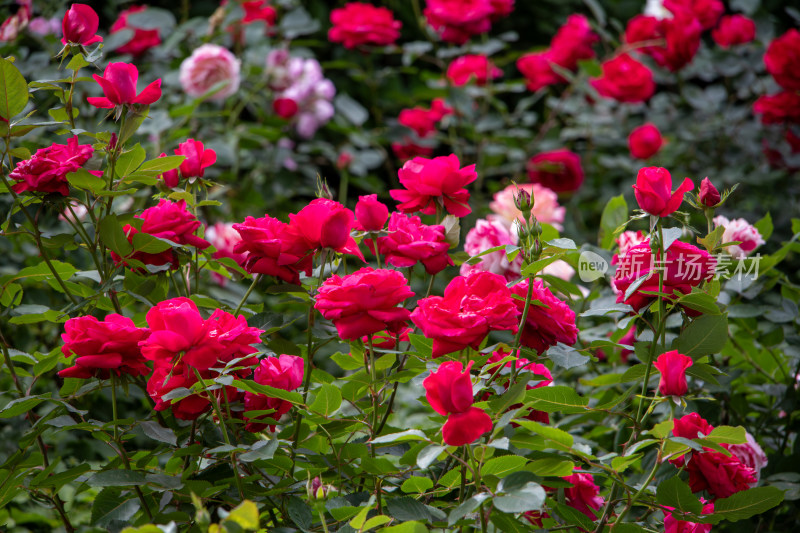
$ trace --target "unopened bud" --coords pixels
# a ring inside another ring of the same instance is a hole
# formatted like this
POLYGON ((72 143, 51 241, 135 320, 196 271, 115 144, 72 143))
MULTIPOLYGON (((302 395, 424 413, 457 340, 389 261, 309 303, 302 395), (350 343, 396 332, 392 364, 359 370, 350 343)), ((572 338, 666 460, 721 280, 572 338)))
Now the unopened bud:
POLYGON ((538 238, 542 233, 542 228, 541 224, 535 216, 531 216, 529 223, 529 232, 531 236, 538 238))
POLYGON ((515 207, 525 214, 529 213, 533 207, 533 203, 531 195, 527 191, 523 189, 517 188, 516 193, 514 197, 514 201, 515 207))
POLYGON ((308 482, 307 487, 307 494, 310 500, 314 501, 314 500, 318 501, 325 500, 333 493, 338 492, 332 485, 323 484, 319 476, 317 476, 308 482))
POLYGON ((331 200, 333 199, 333 195, 330 190, 328 186, 326 181, 319 175, 317 175, 317 179, 316 196, 319 198, 323 198, 331 200))
POLYGON ((114 151, 116 148, 118 140, 116 133, 112 133, 108 142, 107 149, 109 151, 114 151))
POLYGON ((715 207, 721 202, 721 196, 718 190, 711 182, 707 176, 702 181, 700 186, 699 203, 706 207, 715 207))

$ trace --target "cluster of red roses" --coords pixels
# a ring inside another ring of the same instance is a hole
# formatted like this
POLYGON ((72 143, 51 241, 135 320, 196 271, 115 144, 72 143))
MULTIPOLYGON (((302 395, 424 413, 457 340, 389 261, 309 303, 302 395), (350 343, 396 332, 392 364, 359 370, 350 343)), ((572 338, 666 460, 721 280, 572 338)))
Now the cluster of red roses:
POLYGON ((765 124, 773 124, 781 126, 784 130, 784 135, 791 148, 793 153, 800 152, 800 137, 792 131, 791 126, 800 125, 800 75, 796 66, 800 60, 800 31, 792 29, 771 42, 764 57, 764 62, 768 71, 782 90, 775 94, 761 96, 754 104, 754 112, 761 115, 761 121, 765 124))
POLYGON ((244 393, 231 386, 209 392, 197 391, 173 401, 168 394, 180 388, 191 388, 201 380, 210 382, 223 375, 254 379, 258 383, 286 390, 294 390, 303 382, 303 358, 287 355, 257 359, 253 345, 259 343, 262 330, 248 326, 244 316, 236 317, 218 308, 205 320, 193 301, 182 296, 161 302, 149 310, 146 316, 148 328, 138 328, 130 318, 111 313, 101 321, 92 316, 72 318, 66 322, 62 350, 66 357, 75 356, 72 366, 59 372, 59 376, 86 379, 93 377, 104 379, 114 376, 128 375, 134 377, 148 375, 147 390, 158 412, 170 408, 175 418, 192 420, 211 409, 213 400, 220 403, 242 401, 245 408, 231 411, 246 420, 248 431, 261 431, 270 420, 277 420, 290 409, 289 402, 249 392, 244 393), (265 411, 250 419, 245 411, 265 411))

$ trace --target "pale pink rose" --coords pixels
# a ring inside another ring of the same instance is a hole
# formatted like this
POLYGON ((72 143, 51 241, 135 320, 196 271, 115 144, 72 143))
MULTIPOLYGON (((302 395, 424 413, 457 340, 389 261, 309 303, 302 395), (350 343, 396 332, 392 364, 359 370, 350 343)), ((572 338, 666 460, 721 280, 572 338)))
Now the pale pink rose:
POLYGON ((629 249, 647 240, 647 234, 640 230, 638 231, 624 231, 617 239, 617 243, 619 251, 618 255, 623 258, 629 249))
MULTIPOLYGON (((478 220, 475 227, 469 231, 466 237, 464 247, 466 253, 473 257, 488 249, 498 246, 516 245, 518 241, 516 233, 502 222, 498 216, 488 220, 484 219, 478 220)), ((504 276, 508 281, 517 280, 520 276, 522 257, 520 253, 510 264, 504 250, 499 250, 482 256, 481 262, 473 265, 466 263, 462 264, 460 272, 462 276, 466 276, 473 271, 486 271, 504 276)))
POLYGON ((31 32, 41 36, 54 35, 59 35, 62 28, 62 20, 57 17, 47 18, 39 16, 32 19, 28 26, 28 30, 31 32))
POLYGON ((757 229, 742 218, 730 220, 723 216, 718 216, 713 219, 715 227, 723 226, 725 229, 722 238, 723 243, 728 242, 739 242, 742 244, 726 246, 726 252, 736 259, 743 259, 749 255, 758 247, 766 243, 765 242, 757 229))
MULTIPOLYGON (((217 259, 224 258, 232 258, 238 265, 243 265, 247 255, 243 253, 236 253, 234 250, 235 246, 241 241, 241 236, 238 231, 233 228, 233 223, 223 223, 219 222, 205 229, 205 239, 213 245, 217 250, 212 256, 217 259)), ((227 279, 223 276, 217 273, 212 273, 213 279, 223 286, 227 283, 227 279)))
POLYGON ((179 79, 184 90, 191 97, 199 97, 206 93, 213 87, 222 82, 228 82, 225 86, 209 98, 215 100, 222 100, 236 93, 240 84, 240 61, 228 50, 215 44, 208 43, 199 47, 187 58, 181 63, 179 79))
POLYGON ((760 471, 768 464, 768 459, 763 450, 752 435, 748 432, 746 435, 746 442, 741 444, 728 445, 728 450, 735 456, 745 465, 753 469, 756 480, 751 486, 755 486, 760 478, 760 471))
POLYGON ((551 190, 537 183, 531 183, 517 185, 513 184, 508 186, 494 195, 494 200, 490 203, 489 207, 502 218, 508 227, 516 220, 522 220, 522 212, 516 208, 514 201, 518 189, 527 192, 534 201, 534 207, 532 212, 540 222, 550 224, 560 231, 565 214, 565 208, 559 206, 557 194, 551 190))

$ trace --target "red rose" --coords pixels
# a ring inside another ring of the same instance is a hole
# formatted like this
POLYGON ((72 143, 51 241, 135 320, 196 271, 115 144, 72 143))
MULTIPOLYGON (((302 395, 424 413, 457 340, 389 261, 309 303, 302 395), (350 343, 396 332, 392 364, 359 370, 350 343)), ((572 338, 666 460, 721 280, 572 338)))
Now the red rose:
POLYGON ((712 38, 721 48, 727 48, 731 46, 750 42, 755 39, 756 31, 756 27, 753 20, 743 15, 736 14, 722 17, 717 27, 712 30, 712 38))
POLYGON ((693 365, 692 358, 680 353, 676 350, 672 350, 661 354, 652 365, 661 373, 661 379, 659 387, 659 392, 664 396, 682 396, 686 394, 688 389, 686 379, 686 370, 693 365))
POLYGON ((465 43, 473 35, 489 32, 491 25, 490 17, 494 14, 494 8, 490 0, 427 0, 424 14, 429 25, 436 30, 444 41, 460 45, 465 43))
POLYGON ((133 35, 129 41, 115 50, 120 54, 130 54, 137 56, 142 54, 151 48, 161 44, 160 33, 158 28, 152 29, 146 29, 134 26, 128 23, 128 17, 133 14, 142 12, 146 10, 147 6, 133 6, 121 12, 118 18, 111 27, 110 31, 112 34, 121 30, 133 30, 133 35))
MULTIPOLYGON (((259 366, 255 369, 253 378, 257 383, 288 391, 292 391, 302 386, 304 374, 304 361, 302 357, 284 354, 277 357, 268 357, 261 359, 259 366)), ((250 411, 275 410, 271 413, 252 417, 245 416, 246 425, 245 430, 252 432, 261 432, 269 425, 271 431, 275 432, 275 425, 255 422, 267 418, 277 421, 291 409, 291 403, 282 399, 270 397, 263 394, 245 392, 244 399, 245 412, 250 411)))
POLYGON ((588 20, 584 15, 574 14, 569 16, 566 23, 560 27, 557 33, 552 39, 550 48, 553 61, 564 68, 571 70, 576 69, 579 60, 591 59, 596 56, 592 47, 599 39, 599 36, 592 30, 588 20))
POLYGON ((97 13, 88 5, 75 3, 71 5, 65 14, 62 23, 63 36, 62 40, 62 44, 72 43, 87 46, 98 42, 102 42, 102 37, 96 35, 99 24, 99 19, 97 13))
MULTIPOLYGON (((165 172, 159 176, 159 179, 163 181, 164 186, 168 188, 174 188, 178 186, 180 182, 180 176, 177 168, 165 172)), ((162 158, 167 157, 165 153, 161 153, 157 158, 162 158)))
MULTIPOLYGON (((649 239, 644 242, 629 249, 625 256, 618 258, 618 263, 613 282, 617 292, 617 303, 625 303, 631 305, 637 313, 655 300, 659 287, 658 269, 654 265, 649 239), (626 301, 625 293, 632 283, 645 275, 649 276, 626 301)), ((657 264, 659 268, 663 266, 664 274, 663 291, 670 300, 680 294, 689 294, 691 290, 714 276, 716 261, 706 251, 684 242, 675 241, 666 252, 666 258, 663 262, 658 259, 657 264)))
POLYGON ((660 132, 656 126, 651 123, 647 123, 634 129, 629 136, 628 141, 629 146, 632 157, 640 159, 647 159, 658 153, 663 144, 663 139, 660 132))
POLYGON ((135 104, 150 105, 159 99, 162 95, 161 86, 161 78, 151 83, 137 95, 138 68, 134 65, 126 63, 109 63, 105 69, 102 77, 96 74, 92 76, 101 86, 105 97, 87 97, 88 103, 98 108, 113 108, 117 105, 128 105, 135 104))
POLYGON ((538 154, 531 158, 527 166, 529 178, 532 183, 538 183, 556 192, 570 192, 578 190, 584 181, 584 175, 579 155, 565 148, 538 154))
POLYGON ((434 410, 447 418, 442 430, 444 442, 451 446, 459 446, 472 443, 482 435, 492 430, 491 418, 482 410, 472 406, 473 401, 472 384, 470 371, 473 361, 464 369, 461 363, 448 361, 443 363, 422 382, 426 392, 426 399, 434 410))
POLYGON ((352 340, 384 330, 397 333, 403 328, 410 315, 410 310, 397 306, 413 295, 404 276, 398 271, 366 267, 343 277, 334 274, 320 286, 314 307, 327 319, 333 322, 341 339, 352 340))
POLYGON ((692 13, 679 7, 675 7, 675 13, 672 18, 660 19, 651 16, 639 15, 631 19, 626 27, 625 38, 626 42, 636 46, 637 51, 650 55, 659 65, 667 68, 672 71, 677 71, 691 61, 699 48, 701 40, 702 27, 692 13), (637 44, 645 41, 663 41, 665 44, 649 44, 643 47, 637 44))
POLYGON ((517 61, 517 67, 526 79, 526 85, 529 90, 534 91, 538 91, 544 87, 565 81, 563 78, 552 69, 551 64, 556 62, 551 50, 546 51, 522 55, 517 61))
MULTIPOLYGON (((154 410, 159 411, 170 409, 175 418, 183 420, 194 420, 205 412, 211 409, 211 403, 206 396, 199 394, 192 394, 174 403, 170 400, 164 400, 163 396, 174 390, 181 388, 188 388, 198 382, 193 370, 183 363, 176 363, 175 365, 163 364, 156 364, 147 383, 147 392, 155 403, 154 410)), ((200 373, 204 379, 210 379, 212 375, 208 371, 200 373)))
POLYGON ((724 4, 719 0, 664 0, 664 7, 675 14, 682 12, 686 12, 697 19, 703 29, 706 30, 713 28, 725 11, 724 4))
MULTIPOLYGON (((528 372, 536 376, 526 385, 526 389, 529 390, 548 386, 552 384, 553 380, 551 372, 544 364, 534 363, 525 358, 519 356, 518 351, 516 361, 508 361, 503 365, 504 369, 508 369, 509 373, 512 366, 516 366, 519 372, 528 372)), ((545 424, 549 424, 549 413, 532 409, 523 417, 529 420, 545 424)), ((510 351, 498 349, 488 359, 486 365, 487 367, 502 360, 510 355, 510 351)), ((507 409, 512 410, 521 408, 523 404, 514 404, 507 409)), ((492 375, 499 370, 495 367, 488 370, 492 375)), ((483 399, 487 399, 491 396, 487 394, 483 399)), ((507 382, 504 387, 507 389, 509 384, 507 382)))
POLYGON ((800 91, 800 70, 798 66, 800 62, 800 32, 796 29, 790 29, 786 33, 772 41, 768 47, 764 59, 767 70, 781 87, 789 91, 800 91))
POLYGON ((358 229, 369 232, 377 232, 383 230, 389 215, 388 207, 377 199, 377 193, 372 195, 360 196, 355 208, 356 222, 358 229))
POLYGON ((204 177, 204 169, 216 162, 216 155, 215 150, 205 149, 203 143, 190 138, 183 143, 181 143, 175 151, 175 155, 183 156, 187 157, 180 163, 180 173, 183 178, 204 177))
POLYGON ((242 24, 249 24, 255 22, 262 21, 268 26, 272 26, 276 23, 277 14, 274 8, 268 4, 267 0, 252 0, 250 1, 246 1, 241 4, 245 12, 245 15, 242 20, 242 24))
POLYGON ((679 208, 686 192, 692 190, 694 186, 693 181, 686 177, 676 192, 672 192, 672 179, 668 170, 660 167, 646 167, 639 170, 636 183, 633 187, 635 191, 635 196, 640 208, 651 215, 665 217, 671 214, 679 208))
POLYGON ((765 124, 800 123, 800 94, 793 91, 784 91, 773 95, 765 95, 758 98, 753 106, 754 113, 762 115, 761 122, 765 124))
MULTIPOLYGON (((543 283, 540 278, 533 281, 533 293, 521 339, 522 344, 535 350, 540 354, 560 342, 569 345, 576 343, 578 330, 575 324, 575 314, 566 303, 557 298, 543 283)), ((511 288, 512 293, 522 297, 522 300, 514 298, 514 302, 520 314, 524 311, 525 299, 527 295, 529 281, 527 279, 511 288)))
POLYGON ((434 358, 470 347, 476 350, 490 331, 509 330, 516 333, 519 313, 503 277, 489 272, 476 272, 467 277, 459 276, 454 278, 444 291, 444 296, 433 296, 417 301, 417 308, 411 313, 411 319, 427 338, 433 341, 432 354, 434 358))
POLYGON ((446 116, 452 113, 452 109, 447 106, 443 99, 437 98, 432 101, 431 108, 417 107, 401 110, 398 119, 399 123, 411 129, 420 137, 427 137, 436 132, 436 124, 446 116))
POLYGON ((353 227, 354 215, 352 211, 340 203, 335 201, 322 198, 318 198, 313 200, 297 214, 290 214, 289 230, 304 239, 309 250, 328 248, 340 253, 353 255, 365 262, 364 256, 350 233, 353 227))
POLYGON ((601 96, 614 99, 620 102, 642 102, 647 100, 655 93, 655 85, 651 70, 627 54, 621 54, 616 57, 603 63, 601 67, 603 74, 601 78, 590 80, 591 84, 601 96))
POLYGON ((470 195, 465 186, 477 179, 474 164, 459 169, 460 163, 456 155, 451 155, 428 159, 416 157, 405 163, 398 173, 399 181, 406 189, 394 189, 390 191, 391 197, 400 203, 397 208, 404 213, 413 213, 418 211, 424 214, 436 214, 438 205, 449 213, 459 217, 467 216, 471 211, 468 203, 470 195))
POLYGON ((699 202, 706 207, 714 207, 721 202, 721 196, 719 192, 711 182, 707 176, 701 182, 699 197, 699 202))
POLYGON ((485 85, 489 79, 494 79, 502 76, 502 71, 491 62, 486 55, 464 55, 453 60, 449 65, 446 72, 446 76, 451 83, 455 86, 462 86, 468 84, 472 79, 479 86, 485 85))
POLYGON ((573 486, 564 490, 566 502, 568 505, 581 512, 593 520, 597 518, 591 509, 597 510, 603 507, 605 503, 604 499, 599 494, 599 488, 594 482, 593 476, 588 473, 576 473, 569 476, 562 478, 573 486))
POLYGON ((386 45, 393 44, 399 37, 402 24, 394 19, 392 11, 384 7, 376 7, 368 3, 352 2, 341 8, 334 9, 329 16, 333 27, 329 30, 328 37, 331 42, 341 42, 348 49, 361 45, 386 45))
MULTIPOLYGON (((76 171, 93 156, 93 148, 91 144, 79 145, 78 136, 69 138, 66 145, 53 144, 49 147, 37 150, 30 159, 20 161, 9 175, 12 180, 17 181, 11 187, 14 192, 19 193, 26 191, 45 193, 56 193, 65 196, 69 195, 69 186, 66 175, 76 171)), ((89 171, 96 176, 101 176, 103 172, 97 171, 89 171)))
POLYGON ((258 219, 248 216, 243 223, 234 224, 233 228, 241 234, 241 241, 234 246, 234 253, 246 254, 244 265, 245 270, 253 274, 262 274, 276 277, 288 283, 299 284, 299 272, 303 272, 307 275, 311 274, 312 267, 313 251, 302 237, 289 230, 289 225, 274 218, 267 216, 258 219))
MULTIPOLYGON (((664 524, 664 533, 710 533, 712 528, 712 524, 701 524, 679 520, 673 517, 671 513, 665 511, 664 524)), ((714 502, 703 505, 702 514, 706 515, 714 513, 714 502)), ((672 507, 665 506, 667 509, 672 510, 672 507)))
MULTIPOLYGON (((448 256, 449 245, 445 239, 445 228, 440 225, 429 226, 422 223, 420 217, 393 212, 389 220, 388 235, 377 238, 378 251, 385 259, 386 263, 400 268, 413 266, 420 261, 428 274, 436 274, 448 266, 452 266, 454 261, 448 256)), ((370 239, 367 246, 374 247, 370 239)))
POLYGON ((635 50, 644 54, 653 55, 659 50, 663 51, 664 46, 653 43, 643 46, 638 44, 647 41, 657 41, 665 39, 662 19, 651 16, 641 14, 635 16, 628 21, 625 32, 624 39, 627 44, 635 46, 635 50))
POLYGON ((673 432, 674 436, 683 438, 692 439, 707 435, 715 428, 710 424, 697 413, 690 413, 682 417, 674 420, 673 432))
POLYGON ((93 377, 107 379, 112 373, 118 376, 125 374, 134 376, 147 375, 150 370, 146 365, 139 346, 140 341, 144 341, 151 332, 145 328, 137 328, 131 319, 117 314, 109 314, 102 322, 92 316, 85 316, 68 319, 64 326, 65 333, 61 336, 64 343, 61 349, 66 358, 76 354, 73 366, 59 371, 59 376, 86 379, 93 377))
POLYGON ((433 153, 433 146, 424 146, 417 144, 409 137, 404 137, 403 142, 392 142, 391 147, 393 152, 398 159, 404 162, 417 157, 430 157, 433 153))

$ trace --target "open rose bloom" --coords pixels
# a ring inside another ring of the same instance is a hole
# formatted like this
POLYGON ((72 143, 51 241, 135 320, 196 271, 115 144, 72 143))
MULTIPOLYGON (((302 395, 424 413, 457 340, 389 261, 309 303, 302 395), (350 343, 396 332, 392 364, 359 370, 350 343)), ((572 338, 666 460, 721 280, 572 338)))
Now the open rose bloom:
POLYGON ((214 100, 223 100, 237 92, 240 82, 240 61, 228 50, 218 45, 207 43, 194 50, 192 54, 181 63, 180 70, 180 82, 185 92, 192 97, 201 97, 216 87, 216 91, 210 98, 214 100))

